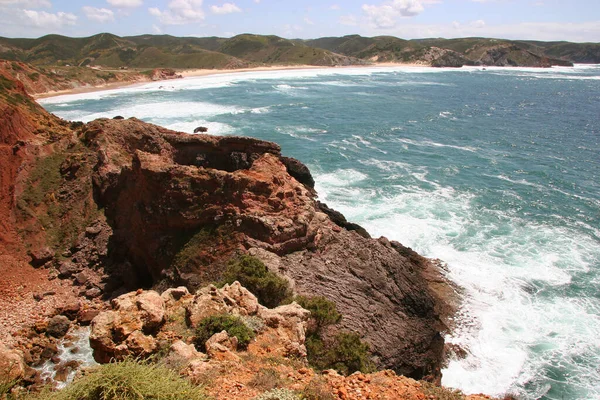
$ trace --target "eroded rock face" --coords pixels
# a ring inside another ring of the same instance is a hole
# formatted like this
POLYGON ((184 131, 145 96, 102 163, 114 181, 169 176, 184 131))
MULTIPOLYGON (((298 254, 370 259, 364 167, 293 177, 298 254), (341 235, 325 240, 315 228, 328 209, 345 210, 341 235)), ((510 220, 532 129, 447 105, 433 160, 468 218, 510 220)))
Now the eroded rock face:
MULTIPOLYGON (((249 252, 262 260, 273 271, 287 276, 296 291, 309 295, 322 295, 334 301, 344 317, 340 327, 362 333, 371 345, 379 365, 413 377, 439 379, 444 341, 439 332, 445 328, 436 314, 435 301, 423 276, 421 263, 398 252, 387 240, 374 240, 360 227, 345 220, 342 215, 316 202, 310 174, 294 160, 282 158, 279 146, 254 139, 181 134, 133 119, 125 120, 98 120, 88 124, 81 132, 82 141, 99 153, 94 180, 97 197, 106 211, 107 220, 114 232, 111 240, 146 283, 168 282, 166 286, 182 284, 194 290, 218 276, 225 263, 234 253, 249 252)), ((186 307, 188 321, 192 327, 206 316, 230 310, 231 306, 216 294, 214 288, 195 296, 186 307)), ((240 308, 240 315, 253 315, 255 303, 240 308)))
MULTIPOLYGON (((75 247, 65 252, 57 245, 50 250, 68 259, 64 263, 54 261, 61 277, 67 277, 82 285, 81 294, 92 298, 117 296, 125 286, 166 288, 183 285, 192 291, 218 279, 226 263, 234 254, 251 252, 265 262, 270 269, 286 276, 298 293, 325 296, 334 301, 344 316, 340 327, 362 333, 373 348, 379 365, 419 378, 428 375, 439 377, 443 343, 439 333, 442 327, 420 265, 384 241, 369 239, 368 234, 333 211, 317 205, 310 172, 300 162, 282 157, 278 144, 248 138, 183 134, 133 119, 100 119, 84 125, 55 121, 46 136, 56 142, 44 154, 62 151, 66 159, 60 164, 61 184, 57 187, 58 203, 69 205, 69 216, 82 215, 75 247), (118 275, 118 279, 104 279, 118 275)), ((147 352, 153 346, 139 334, 149 336, 161 326, 160 297, 157 293, 148 299, 126 298, 116 301, 112 311, 98 315, 92 324, 95 332, 93 340, 102 360, 132 352, 147 352)), ((7 148, 6 157, 20 159, 35 135, 23 136, 25 147, 13 139, 13 131, 33 131, 38 128, 36 121, 19 114, 5 114, 0 129, 0 139, 13 147, 7 148)), ((201 294, 202 299, 184 293, 182 298, 209 307, 188 312, 193 326, 202 316, 231 306, 213 301, 209 292, 201 294)), ((33 250, 48 246, 48 235, 40 233, 27 240, 33 250)), ((14 187, 7 186, 0 207, 13 209, 14 187)), ((18 160, 3 175, 8 183, 17 180, 18 160)), ((253 302, 238 307, 239 315, 259 313, 253 302)), ((50 121, 51 117, 39 108, 36 118, 50 121)), ((221 297, 235 299, 238 294, 232 292, 221 297)))

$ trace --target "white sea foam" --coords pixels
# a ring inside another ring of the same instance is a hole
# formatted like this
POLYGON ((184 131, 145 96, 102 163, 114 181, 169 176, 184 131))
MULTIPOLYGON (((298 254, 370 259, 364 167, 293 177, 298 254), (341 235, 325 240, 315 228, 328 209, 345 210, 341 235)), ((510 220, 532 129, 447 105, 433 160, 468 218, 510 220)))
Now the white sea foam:
POLYGON ((479 150, 478 148, 470 146, 459 146, 446 144, 435 142, 429 140, 425 140, 419 141, 406 138, 397 138, 392 140, 402 143, 420 147, 442 147, 471 152, 475 152, 479 150))
MULTIPOLYGON (((424 254, 442 259, 449 264, 449 277, 464 287, 467 294, 457 320, 457 329, 445 339, 464 348, 469 355, 463 360, 451 360, 444 374, 444 384, 471 393, 484 392, 495 396, 513 392, 525 399, 539 398, 549 391, 547 368, 562 368, 576 372, 564 377, 572 387, 580 388, 579 398, 600 399, 600 392, 594 383, 600 381, 600 372, 581 367, 581 359, 589 359, 592 366, 600 351, 597 339, 600 335, 600 300, 596 298, 582 298, 557 295, 545 296, 543 291, 569 287, 574 275, 585 272, 600 259, 597 241, 569 228, 536 224, 505 212, 482 209, 476 205, 477 196, 440 186, 431 190, 423 190, 417 186, 387 187, 386 193, 373 193, 373 189, 362 189, 356 184, 365 180, 367 176, 356 170, 345 170, 330 174, 316 175, 317 189, 327 203, 345 214, 348 219, 359 223, 372 233, 400 241, 424 254)), ((418 168, 399 162, 371 160, 362 162, 389 172, 412 173, 413 179, 422 180, 418 168)))

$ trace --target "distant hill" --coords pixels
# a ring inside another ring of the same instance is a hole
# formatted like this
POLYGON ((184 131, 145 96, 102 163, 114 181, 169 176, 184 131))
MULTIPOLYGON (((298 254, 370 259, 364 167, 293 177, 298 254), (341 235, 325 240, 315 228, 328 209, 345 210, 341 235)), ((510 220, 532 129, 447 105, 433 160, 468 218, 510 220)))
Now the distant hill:
POLYGON ((554 65, 571 65, 575 63, 600 63, 600 43, 586 43, 522 41, 482 38, 445 39, 435 38, 406 40, 391 36, 364 37, 359 35, 352 35, 341 37, 325 37, 311 40, 287 39, 271 35, 242 34, 231 38, 207 37, 201 38, 164 35, 146 35, 122 37, 106 33, 84 38, 73 38, 57 35, 49 35, 34 39, 22 39, 0 38, 0 58, 25 62, 40 66, 61 65, 81 66, 94 65, 109 68, 181 68, 228 69, 266 65, 315 65, 322 66, 355 65, 377 62, 398 62, 437 66, 452 66, 473 65, 546 67, 554 65))
POLYGON ((425 39, 405 40, 389 36, 382 36, 369 38, 355 35, 340 37, 329 37, 303 41, 308 45, 322 48, 345 55, 378 62, 410 62, 438 66, 480 65, 501 66, 525 66, 544 67, 554 65, 570 65, 574 63, 600 63, 600 44, 594 43, 547 42, 525 41, 515 41, 499 39, 481 38, 442 39, 438 38, 425 39))
POLYGON ((312 47, 275 36, 241 35, 229 39, 213 37, 204 38, 176 37, 165 35, 147 35, 128 37, 120 37, 106 33, 84 38, 73 38, 57 35, 49 35, 36 39, 20 39, 0 38, 0 58, 10 60, 26 62, 36 65, 67 65, 78 66, 95 65, 112 68, 130 67, 137 68, 181 68, 228 69, 270 64, 293 64, 332 66, 365 63, 361 60, 333 53, 324 49, 312 47))

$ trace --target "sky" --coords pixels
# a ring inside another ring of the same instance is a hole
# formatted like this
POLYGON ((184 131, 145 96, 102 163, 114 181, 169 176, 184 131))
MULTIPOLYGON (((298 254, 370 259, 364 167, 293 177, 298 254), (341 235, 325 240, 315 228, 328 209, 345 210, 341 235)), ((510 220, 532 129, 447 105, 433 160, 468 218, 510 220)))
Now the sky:
POLYGON ((391 35, 406 39, 433 37, 453 38, 474 36, 513 39, 548 40, 565 40, 579 42, 600 42, 600 0, 280 0, 7 0, 0 0, 0 37, 37 37, 51 33, 79 37, 108 32, 123 36, 146 34, 168 34, 176 36, 209 36, 230 37, 240 33, 272 34, 288 38, 311 38, 357 34, 365 36, 391 35))

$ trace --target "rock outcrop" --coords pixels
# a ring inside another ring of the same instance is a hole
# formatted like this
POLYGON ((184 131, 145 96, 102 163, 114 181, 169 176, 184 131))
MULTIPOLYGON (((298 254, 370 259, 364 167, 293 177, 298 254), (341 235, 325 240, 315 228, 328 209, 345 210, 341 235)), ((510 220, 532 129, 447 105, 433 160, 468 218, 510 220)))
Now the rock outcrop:
MULTIPOLYGON (((113 310, 96 316, 92 324, 94 345, 102 361, 127 354, 146 354, 156 346, 149 338, 164 322, 163 307, 191 298, 187 313, 192 326, 204 311, 190 310, 194 302, 205 302, 201 298, 215 293, 201 293, 194 296, 178 292, 179 300, 166 300, 153 291, 121 296, 127 290, 153 287, 159 291, 182 285, 193 291, 219 278, 231 256, 246 252, 260 258, 272 271, 285 276, 298 294, 321 295, 335 302, 343 318, 339 327, 359 332, 369 342, 378 365, 415 378, 439 380, 443 348, 442 330, 446 329, 439 316, 439 297, 431 290, 425 271, 430 263, 417 255, 410 255, 384 238, 371 239, 367 232, 317 202, 309 170, 298 161, 283 157, 277 144, 249 138, 182 134, 134 119, 100 119, 86 124, 68 123, 47 114, 23 94, 24 107, 16 109, 5 101, 0 136, 10 147, 7 154, 35 154, 24 169, 22 159, 13 159, 2 183, 2 207, 20 229, 5 229, 34 254, 39 249, 50 249, 43 265, 80 287, 80 295, 87 298, 114 297, 113 310), (27 107, 33 107, 36 115, 18 113, 27 107), (14 130, 24 134, 15 138, 14 130)), ((301 337, 291 336, 285 351, 302 353, 301 337)), ((260 315, 253 302, 239 307, 239 315, 260 315)), ((236 301, 237 292, 220 292, 219 296, 236 301)), ((303 319, 300 310, 286 309, 280 312, 297 313, 296 318, 303 319)), ((209 307, 231 307, 226 300, 224 306, 217 301, 209 307)), ((279 317, 269 316, 274 330, 279 317)))

